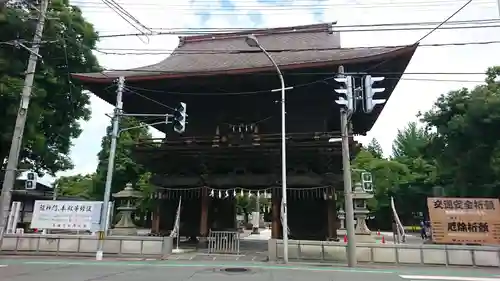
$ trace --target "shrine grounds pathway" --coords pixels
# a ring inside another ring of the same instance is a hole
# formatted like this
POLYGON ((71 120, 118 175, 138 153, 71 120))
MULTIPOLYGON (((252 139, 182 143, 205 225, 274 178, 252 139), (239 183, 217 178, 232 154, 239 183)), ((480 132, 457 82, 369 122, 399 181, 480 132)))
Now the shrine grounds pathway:
POLYGON ((95 261, 91 259, 64 259, 13 257, 1 257, 0 262, 0 281, 150 281, 154 280, 177 281, 228 281, 232 280, 265 281, 395 281, 500 281, 500 269, 427 267, 403 267, 361 266, 354 269, 342 266, 328 265, 291 263, 287 265, 253 262, 217 261, 140 261, 111 259, 100 261, 95 261))

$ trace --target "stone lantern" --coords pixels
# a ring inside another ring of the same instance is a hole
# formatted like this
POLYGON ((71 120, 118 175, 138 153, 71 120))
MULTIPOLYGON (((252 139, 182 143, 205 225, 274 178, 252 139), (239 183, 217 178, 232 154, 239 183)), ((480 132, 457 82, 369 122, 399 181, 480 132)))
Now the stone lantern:
POLYGON ((375 239, 371 236, 371 232, 366 224, 366 220, 369 213, 370 212, 367 207, 367 201, 375 196, 372 193, 366 192, 363 188, 361 183, 355 183, 353 195, 354 207, 354 215, 356 220, 356 224, 355 233, 357 241, 362 242, 375 242, 375 239))
POLYGON ((345 212, 341 207, 338 212, 338 217, 340 221, 340 230, 345 230, 345 212))
POLYGON ((117 193, 113 194, 113 196, 115 199, 121 206, 117 208, 119 215, 120 219, 118 223, 114 226, 112 233, 115 235, 137 235, 137 230, 136 226, 133 221, 132 217, 132 213, 136 210, 136 203, 137 199, 142 198, 142 194, 138 191, 134 190, 131 183, 127 183, 125 188, 121 191, 117 193))

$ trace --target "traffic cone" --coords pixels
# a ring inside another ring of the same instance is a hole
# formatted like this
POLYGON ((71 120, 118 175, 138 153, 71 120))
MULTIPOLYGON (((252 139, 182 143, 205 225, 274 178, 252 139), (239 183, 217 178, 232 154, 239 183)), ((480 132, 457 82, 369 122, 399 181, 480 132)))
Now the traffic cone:
POLYGON ((381 243, 384 244, 385 244, 385 236, 382 236, 382 238, 381 243))
POLYGON ((347 243, 348 239, 347 240, 347 235, 344 235, 344 243, 347 243))
POLYGON ((381 234, 379 229, 377 232, 377 236, 380 236, 381 234))

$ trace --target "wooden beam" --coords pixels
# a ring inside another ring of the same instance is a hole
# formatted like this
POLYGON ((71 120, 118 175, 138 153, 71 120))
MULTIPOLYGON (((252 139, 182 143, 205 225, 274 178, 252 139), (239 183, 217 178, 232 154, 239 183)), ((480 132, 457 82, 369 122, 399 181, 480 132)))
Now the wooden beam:
MULTIPOLYGON (((229 174, 215 174, 213 175, 206 175, 203 177, 192 176, 156 175, 151 180, 153 184, 159 187, 170 188, 195 187, 206 185, 206 186, 216 188, 235 188, 239 187, 248 188, 256 187, 263 188, 276 186, 280 186, 280 176, 275 174, 246 174, 241 175, 229 174)), ((287 178, 287 184, 291 186, 300 187, 314 187, 332 185, 338 184, 342 179, 342 175, 329 173, 330 174, 320 175, 313 173, 306 173, 308 174, 290 175, 287 178)))

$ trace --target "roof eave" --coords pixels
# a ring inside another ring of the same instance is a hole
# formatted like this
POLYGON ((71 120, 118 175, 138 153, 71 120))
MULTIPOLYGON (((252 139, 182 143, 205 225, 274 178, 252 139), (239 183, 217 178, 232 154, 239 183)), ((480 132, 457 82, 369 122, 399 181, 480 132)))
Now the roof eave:
MULTIPOLYGON (((223 70, 202 72, 182 73, 162 73, 140 76, 125 76, 128 81, 142 81, 178 78, 206 76, 213 76, 222 74, 229 75, 233 75, 271 71, 275 68, 271 65, 263 67, 223 70)), ((357 63, 379 59, 381 57, 395 57, 407 52, 414 52, 418 46, 418 43, 411 45, 402 47, 399 49, 386 53, 373 56, 361 57, 352 59, 329 61, 322 61, 280 65, 281 70, 289 70, 305 68, 312 68, 323 67, 331 65, 333 66, 343 64, 357 63)), ((106 76, 102 73, 100 73, 103 77, 89 76, 97 73, 74 73, 70 75, 74 78, 84 83, 107 84, 113 82, 119 76, 106 76)))

